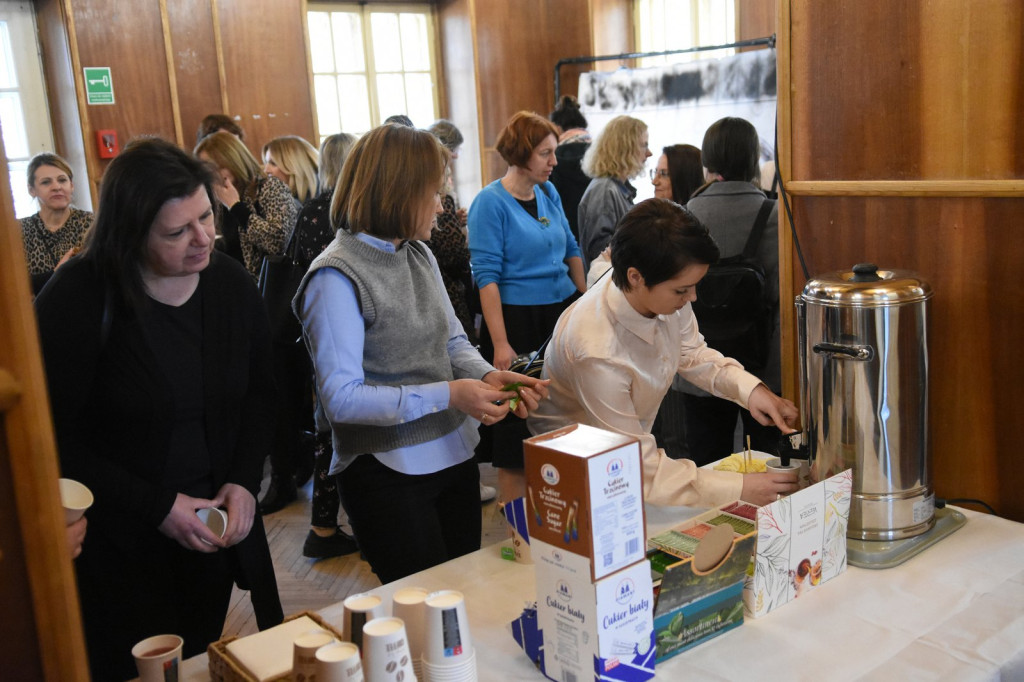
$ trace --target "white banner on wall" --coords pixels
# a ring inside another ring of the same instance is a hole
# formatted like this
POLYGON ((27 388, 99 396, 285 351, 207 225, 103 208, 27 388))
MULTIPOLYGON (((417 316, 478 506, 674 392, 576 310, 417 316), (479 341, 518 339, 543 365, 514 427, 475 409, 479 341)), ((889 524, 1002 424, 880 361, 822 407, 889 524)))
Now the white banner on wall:
MULTIPOLYGON (((776 50, 767 49, 742 53, 729 57, 641 69, 622 69, 612 72, 590 72, 580 75, 578 98, 592 134, 596 137, 611 118, 624 114, 643 120, 648 125, 650 149, 653 155, 648 161, 647 170, 654 168, 663 147, 675 144, 690 144, 700 148, 706 129, 719 118, 734 116, 749 120, 760 133, 763 161, 773 159, 776 100, 776 50)), ((638 191, 636 202, 653 196, 653 188, 645 171, 643 176, 632 181, 638 191)))

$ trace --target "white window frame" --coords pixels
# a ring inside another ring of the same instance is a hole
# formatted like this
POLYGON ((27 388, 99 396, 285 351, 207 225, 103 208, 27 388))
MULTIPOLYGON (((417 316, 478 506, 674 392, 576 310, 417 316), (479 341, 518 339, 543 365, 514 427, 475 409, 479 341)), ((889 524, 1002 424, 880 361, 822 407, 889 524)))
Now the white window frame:
MULTIPOLYGON (((736 3, 732 0, 634 0, 635 43, 639 52, 656 52, 736 42, 737 29, 736 20, 736 3), (678 10, 688 5, 690 30, 687 36, 671 35, 673 25, 664 18, 666 10, 678 10)), ((710 58, 718 58, 735 54, 735 47, 722 50, 696 52, 641 58, 637 64, 642 68, 710 58)))
MULTIPOLYGON (((364 63, 371 128, 380 125, 386 116, 381 117, 376 67, 374 57, 371 14, 422 14, 426 20, 429 66, 429 73, 432 85, 432 100, 434 119, 439 116, 441 87, 438 70, 438 50, 436 36, 434 12, 430 4, 395 4, 375 3, 369 4, 322 2, 308 2, 306 19, 308 23, 310 12, 342 12, 359 14, 363 41, 364 63)), ((314 112, 317 117, 318 130, 321 140, 336 131, 325 132, 320 125, 315 88, 313 89, 314 112)), ((312 71, 312 53, 311 66, 312 76, 332 75, 336 77, 351 72, 322 72, 312 71)), ((381 72, 386 73, 425 73, 417 70, 404 70, 399 72, 381 72)), ((414 121, 418 126, 427 127, 432 121, 414 121)), ((362 134, 366 130, 342 130, 347 133, 362 134)), ((391 115, 402 112, 394 111, 386 115, 391 115)))

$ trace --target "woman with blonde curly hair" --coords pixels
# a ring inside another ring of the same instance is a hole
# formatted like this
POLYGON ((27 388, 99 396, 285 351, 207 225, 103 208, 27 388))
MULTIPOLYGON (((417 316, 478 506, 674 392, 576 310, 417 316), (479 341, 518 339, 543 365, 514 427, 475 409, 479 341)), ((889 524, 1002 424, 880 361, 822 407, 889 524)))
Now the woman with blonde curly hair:
POLYGON ((578 211, 580 243, 585 268, 589 268, 590 262, 597 257, 609 242, 617 222, 632 206, 637 191, 628 181, 641 175, 647 158, 652 156, 648 146, 648 132, 646 124, 638 119, 623 115, 612 119, 587 151, 582 162, 583 171, 592 179, 581 199, 578 211))
POLYGON ((263 170, 269 175, 277 178, 287 185, 292 194, 300 203, 304 203, 318 193, 318 168, 319 156, 316 148, 306 140, 298 136, 291 135, 274 138, 262 147, 262 155, 264 163, 263 170))
POLYGON ((286 186, 278 179, 267 175, 245 145, 235 136, 225 131, 218 131, 201 140, 194 151, 196 157, 216 167, 219 181, 214 187, 217 198, 227 209, 222 212, 221 233, 224 243, 223 250, 241 260, 254 278, 258 275, 264 255, 282 254, 294 230, 299 208, 286 186))

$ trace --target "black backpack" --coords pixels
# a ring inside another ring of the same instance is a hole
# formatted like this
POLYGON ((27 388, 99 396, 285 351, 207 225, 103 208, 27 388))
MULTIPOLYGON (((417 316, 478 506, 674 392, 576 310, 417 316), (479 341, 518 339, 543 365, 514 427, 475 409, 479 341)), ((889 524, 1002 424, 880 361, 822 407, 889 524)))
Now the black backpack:
POLYGON ((710 265, 707 274, 696 286, 697 300, 691 304, 701 332, 709 346, 738 361, 749 371, 763 369, 768 361, 774 318, 774 309, 764 268, 754 257, 774 203, 766 198, 762 204, 742 253, 735 256, 720 259, 718 263, 710 265))

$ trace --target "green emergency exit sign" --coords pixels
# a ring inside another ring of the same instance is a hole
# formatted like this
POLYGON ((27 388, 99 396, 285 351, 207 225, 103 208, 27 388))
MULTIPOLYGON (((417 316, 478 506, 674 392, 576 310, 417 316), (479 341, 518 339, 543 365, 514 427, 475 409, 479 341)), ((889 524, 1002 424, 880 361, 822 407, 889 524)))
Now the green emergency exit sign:
POLYGON ((84 67, 85 87, 88 105, 109 104, 114 104, 114 99, 113 86, 110 67, 84 67))

